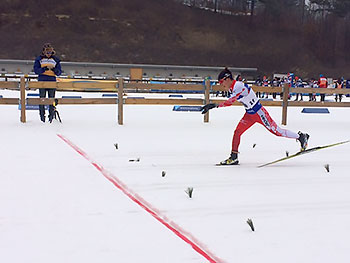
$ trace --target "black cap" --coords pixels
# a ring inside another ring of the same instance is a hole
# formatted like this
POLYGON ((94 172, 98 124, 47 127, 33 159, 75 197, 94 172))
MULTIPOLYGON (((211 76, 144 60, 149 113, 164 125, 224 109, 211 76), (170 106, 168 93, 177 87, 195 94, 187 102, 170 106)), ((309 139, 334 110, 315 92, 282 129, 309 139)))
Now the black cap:
POLYGON ((227 68, 223 69, 225 70, 222 70, 218 76, 218 81, 222 80, 223 79, 230 78, 231 80, 233 79, 231 71, 227 68))

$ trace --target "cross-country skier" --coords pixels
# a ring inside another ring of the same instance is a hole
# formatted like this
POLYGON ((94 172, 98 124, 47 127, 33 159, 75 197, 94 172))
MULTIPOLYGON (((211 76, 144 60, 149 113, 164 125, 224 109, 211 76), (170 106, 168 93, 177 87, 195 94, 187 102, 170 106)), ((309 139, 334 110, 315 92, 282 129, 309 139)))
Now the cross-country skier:
POLYGON ((296 133, 280 127, 275 122, 270 116, 266 109, 262 106, 254 91, 246 84, 240 81, 234 80, 231 72, 226 68, 218 75, 218 80, 221 86, 230 91, 229 99, 219 104, 209 103, 202 107, 202 114, 206 113, 211 109, 218 107, 224 107, 231 106, 235 101, 239 101, 244 105, 246 112, 238 124, 235 130, 232 142, 232 149, 230 157, 219 164, 224 165, 239 165, 238 156, 238 151, 241 135, 255 123, 259 123, 265 127, 269 131, 275 135, 295 139, 301 143, 301 151, 305 150, 307 146, 309 135, 301 132, 296 133))

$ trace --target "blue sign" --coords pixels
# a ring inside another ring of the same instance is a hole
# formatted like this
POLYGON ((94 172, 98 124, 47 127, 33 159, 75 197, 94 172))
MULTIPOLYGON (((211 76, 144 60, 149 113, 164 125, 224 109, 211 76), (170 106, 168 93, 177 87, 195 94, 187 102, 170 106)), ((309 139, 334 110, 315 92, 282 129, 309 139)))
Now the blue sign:
POLYGON ((197 112, 202 110, 202 106, 174 106, 173 109, 173 111, 195 111, 197 112))

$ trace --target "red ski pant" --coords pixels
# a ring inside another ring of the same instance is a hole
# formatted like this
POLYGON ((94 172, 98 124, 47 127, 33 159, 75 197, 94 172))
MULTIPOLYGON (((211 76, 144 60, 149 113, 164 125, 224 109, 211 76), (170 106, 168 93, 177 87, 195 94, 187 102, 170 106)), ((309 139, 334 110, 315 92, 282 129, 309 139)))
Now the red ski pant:
POLYGON ((276 136, 280 136, 284 137, 298 139, 299 135, 291 131, 284 129, 280 128, 276 123, 270 116, 266 109, 262 107, 257 113, 253 114, 245 113, 243 117, 238 124, 235 130, 232 142, 232 152, 238 152, 240 141, 241 135, 253 125, 256 123, 259 123, 265 127, 269 131, 276 136))

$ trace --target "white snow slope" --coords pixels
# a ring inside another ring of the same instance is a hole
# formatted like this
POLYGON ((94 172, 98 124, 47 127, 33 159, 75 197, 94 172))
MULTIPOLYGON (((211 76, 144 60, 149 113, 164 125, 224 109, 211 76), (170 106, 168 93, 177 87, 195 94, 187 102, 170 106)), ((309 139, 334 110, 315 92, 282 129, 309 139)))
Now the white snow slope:
MULTIPOLYGON (((285 156, 286 151, 292 153, 299 150, 299 144, 294 140, 273 136, 257 123, 242 136, 240 151, 240 166, 217 168, 214 164, 228 157, 234 128, 244 113, 243 107, 231 107, 211 110, 209 123, 204 123, 202 114, 195 112, 173 112, 171 106, 124 106, 124 126, 117 125, 116 106, 58 106, 63 123, 40 123, 38 111, 27 111, 27 124, 20 123, 18 107, 0 105, 0 254, 1 262, 22 263, 56 263, 130 262, 177 263, 214 262, 324 263, 328 262, 347 263, 350 259, 350 162, 350 143, 315 152, 263 168, 256 166, 285 156), (83 151, 79 153, 57 135, 61 135, 83 151), (256 227, 254 233, 246 222, 249 217, 256 227), (185 191, 189 187, 193 187, 193 197, 189 198, 185 191), (120 184, 118 189, 108 178, 120 184), (324 167, 327 163, 330 167, 330 173, 324 167)), ((330 108, 330 114, 302 114, 300 108, 289 108, 287 129, 295 131, 301 130, 310 133, 309 148, 350 139, 349 108, 330 108)), ((268 110, 275 121, 280 124, 281 109, 271 106, 268 110)))

